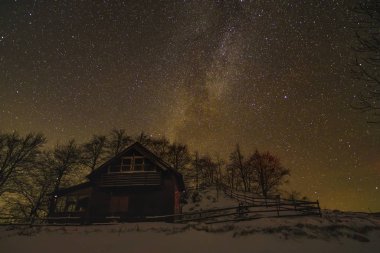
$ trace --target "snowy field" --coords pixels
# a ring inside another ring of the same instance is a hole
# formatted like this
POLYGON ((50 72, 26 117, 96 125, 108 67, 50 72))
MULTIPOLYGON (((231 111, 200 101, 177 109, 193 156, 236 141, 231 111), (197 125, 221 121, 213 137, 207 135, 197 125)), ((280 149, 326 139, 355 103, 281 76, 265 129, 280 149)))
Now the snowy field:
POLYGON ((153 223, 130 223, 110 225, 70 226, 20 227, 4 226, 0 227, 0 252, 32 253, 37 252, 106 252, 110 253, 121 252, 258 252, 379 252, 380 246, 380 217, 366 214, 330 212, 332 213, 325 213, 324 217, 267 218, 252 221, 207 225, 201 223, 185 224, 153 223))
MULTIPOLYGON (((96 252, 114 253, 123 252, 132 253, 139 252, 143 253, 158 252, 168 253, 173 252, 190 252, 194 253, 211 252, 225 253, 244 252, 305 252, 309 253, 316 252, 328 253, 333 252, 380 252, 380 214, 350 213, 323 211, 323 217, 315 216, 272 218, 264 218, 248 221, 211 224, 207 225, 203 223, 173 224, 160 222, 142 223, 129 223, 106 225, 74 226, 37 226, 33 227, 11 226, 0 226, 0 253, 29 253, 40 252, 53 253, 96 252)), ((237 206, 237 202, 212 188, 201 191, 195 203, 189 197, 189 202, 184 208, 184 212, 190 212, 232 206, 237 206)))

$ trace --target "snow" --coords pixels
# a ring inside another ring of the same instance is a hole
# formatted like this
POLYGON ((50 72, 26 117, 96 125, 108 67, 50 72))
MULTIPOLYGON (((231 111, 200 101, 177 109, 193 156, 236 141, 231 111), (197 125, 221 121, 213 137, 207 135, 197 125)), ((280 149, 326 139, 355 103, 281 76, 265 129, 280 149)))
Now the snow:
POLYGON ((198 191, 199 195, 198 201, 193 202, 192 197, 194 191, 189 193, 188 203, 183 206, 183 212, 191 212, 204 210, 221 208, 230 207, 237 207, 239 203, 237 200, 231 198, 224 194, 222 190, 217 191, 216 187, 210 187, 203 190, 198 191))
MULTIPOLYGON (((185 224, 176 224, 160 222, 128 223, 105 225, 75 226, 0 226, 0 252, 15 252, 19 253, 48 252, 62 253, 73 252, 105 252, 109 253, 126 252, 130 253, 139 252, 200 252, 216 252, 220 253, 229 252, 309 252, 379 252, 380 244, 380 215, 361 213, 354 213, 324 210, 322 217, 316 216, 291 217, 283 218, 265 218, 247 221, 210 224, 192 222, 185 224)), ((199 202, 190 202, 184 207, 184 211, 193 211, 232 206, 236 206, 237 202, 220 193, 219 197, 216 201, 215 189, 208 189, 201 192, 201 198, 199 202)))
POLYGON ((6 226, 0 227, 0 252, 99 252, 106 252, 110 253, 123 252, 238 252, 301 252, 307 251, 311 252, 377 252, 380 247, 380 218, 364 214, 328 213, 324 217, 267 218, 251 221, 208 225, 200 223, 185 224, 155 223, 128 223, 112 225, 69 226, 18 227, 6 226))

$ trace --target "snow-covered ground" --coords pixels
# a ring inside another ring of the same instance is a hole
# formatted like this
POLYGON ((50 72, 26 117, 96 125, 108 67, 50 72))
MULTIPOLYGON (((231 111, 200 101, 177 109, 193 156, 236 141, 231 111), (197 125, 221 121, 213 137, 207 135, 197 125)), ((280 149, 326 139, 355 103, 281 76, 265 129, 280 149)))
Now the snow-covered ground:
MULTIPOLYGON (((94 253, 99 252, 113 253, 118 252, 166 252, 216 252, 220 253, 247 252, 338 252, 380 252, 380 215, 360 213, 335 212, 323 211, 323 217, 314 216, 282 218, 265 218, 241 222, 220 223, 207 225, 203 223, 173 224, 160 222, 142 223, 130 223, 107 225, 75 226, 38 226, 34 227, 0 226, 0 252, 32 253, 37 252, 90 252, 94 253)), ((201 193, 201 201, 196 203, 191 202, 185 207, 185 211, 189 211, 233 205, 237 203, 220 195, 218 201, 213 199, 213 192, 208 190, 201 193)))
POLYGON ((210 187, 198 192, 190 192, 187 201, 188 203, 183 206, 183 212, 190 212, 206 210, 213 209, 229 207, 233 207, 238 205, 238 201, 227 196, 226 196, 222 190, 217 191, 216 187, 210 187), (196 200, 195 202, 192 200, 196 200))
POLYGON ((106 252, 110 253, 119 252, 226 252, 343 252, 379 252, 380 246, 380 218, 374 217, 364 214, 327 213, 325 217, 267 218, 251 221, 209 225, 201 224, 136 223, 94 226, 26 227, 18 227, 6 226, 0 227, 0 252, 30 253, 35 252, 94 252, 106 252))

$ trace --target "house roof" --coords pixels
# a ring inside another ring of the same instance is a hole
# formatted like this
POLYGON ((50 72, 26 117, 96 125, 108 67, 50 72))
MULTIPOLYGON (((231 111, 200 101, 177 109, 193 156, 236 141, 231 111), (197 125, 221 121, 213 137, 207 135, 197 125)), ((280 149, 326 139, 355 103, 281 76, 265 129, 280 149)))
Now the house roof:
POLYGON ((105 170, 107 170, 109 165, 114 161, 120 158, 125 155, 128 151, 133 150, 135 150, 158 166, 158 167, 164 171, 168 171, 172 172, 175 176, 178 182, 180 189, 180 190, 184 190, 185 188, 183 180, 182 174, 181 174, 173 169, 170 165, 152 152, 140 143, 136 142, 129 146, 117 155, 110 159, 105 162, 87 176, 87 178, 91 179, 92 178, 105 170))

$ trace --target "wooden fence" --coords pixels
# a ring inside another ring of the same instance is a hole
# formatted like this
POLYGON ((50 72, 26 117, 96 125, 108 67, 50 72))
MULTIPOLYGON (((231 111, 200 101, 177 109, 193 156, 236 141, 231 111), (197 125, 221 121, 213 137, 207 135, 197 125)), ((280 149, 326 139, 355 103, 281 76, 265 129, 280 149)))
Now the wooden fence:
POLYGON ((238 192, 224 185, 221 184, 216 186, 218 187, 228 196, 240 202, 238 206, 223 208, 204 210, 197 212, 184 213, 180 215, 174 216, 174 221, 181 223, 196 221, 201 221, 209 224, 232 221, 240 221, 257 219, 267 217, 279 217, 302 216, 310 215, 317 216, 322 216, 318 200, 314 202, 310 201, 291 199, 285 199, 280 197, 280 195, 263 197, 250 193, 246 193, 238 192))
MULTIPOLYGON (((132 219, 129 221, 138 221, 142 222, 157 221, 162 221, 178 223, 197 222, 202 222, 209 224, 236 221, 242 221, 251 220, 268 217, 279 217, 302 216, 310 215, 321 216, 320 206, 318 201, 313 202, 304 200, 286 199, 280 197, 280 195, 263 197, 248 193, 238 192, 224 185, 218 185, 223 192, 228 196, 235 199, 239 202, 238 206, 205 210, 172 215, 140 217, 136 219, 132 219)), ((0 224, 10 224, 31 225, 29 224, 40 225, 46 224, 53 225, 61 225, 72 224, 76 225, 85 223, 83 217, 73 216, 69 217, 55 217, 41 218, 31 221, 24 218, 4 217, 0 217, 0 224)), ((114 224, 123 220, 119 217, 103 217, 104 222, 98 224, 114 224)))
POLYGON ((263 197, 248 193, 243 193, 235 191, 228 187, 224 185, 220 185, 220 187, 226 195, 237 200, 241 203, 254 206, 264 206, 269 207, 269 205, 273 206, 274 205, 278 206, 280 210, 292 210, 303 213, 308 213, 312 215, 321 215, 320 205, 318 200, 313 202, 313 201, 290 199, 281 198, 280 195, 278 195, 263 197))

